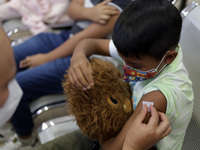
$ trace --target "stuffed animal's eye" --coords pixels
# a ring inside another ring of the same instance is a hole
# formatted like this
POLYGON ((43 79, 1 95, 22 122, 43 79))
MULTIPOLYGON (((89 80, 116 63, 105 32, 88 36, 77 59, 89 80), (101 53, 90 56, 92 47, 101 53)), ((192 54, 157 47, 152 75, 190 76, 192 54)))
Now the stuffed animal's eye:
POLYGON ((119 103, 117 101, 117 100, 111 97, 110 96, 111 101, 115 104, 119 103))

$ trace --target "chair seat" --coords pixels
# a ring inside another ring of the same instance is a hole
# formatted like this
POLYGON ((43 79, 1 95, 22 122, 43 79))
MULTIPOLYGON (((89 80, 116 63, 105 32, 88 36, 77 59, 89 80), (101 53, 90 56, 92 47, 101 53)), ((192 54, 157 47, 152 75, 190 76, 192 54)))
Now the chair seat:
POLYGON ((74 122, 74 117, 68 115, 66 116, 60 117, 52 119, 48 121, 42 123, 41 125, 37 130, 37 131, 41 144, 43 144, 52 140, 63 135, 71 132, 80 128, 77 126, 75 120, 74 122))
POLYGON ((46 95, 35 100, 31 102, 30 107, 33 117, 37 117, 36 116, 41 114, 43 112, 53 108, 61 106, 66 105, 66 100, 64 94, 53 94, 51 95, 46 95))

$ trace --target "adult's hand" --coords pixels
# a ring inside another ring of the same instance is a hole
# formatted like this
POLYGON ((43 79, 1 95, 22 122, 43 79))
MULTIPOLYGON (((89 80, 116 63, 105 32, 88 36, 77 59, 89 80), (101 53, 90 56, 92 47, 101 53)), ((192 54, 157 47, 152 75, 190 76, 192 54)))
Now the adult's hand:
POLYGON ((132 124, 128 132, 127 133, 123 146, 123 150, 146 150, 154 145, 171 132, 171 129, 170 124, 165 114, 157 111, 154 106, 150 106, 151 114, 152 115, 148 123, 147 124, 143 123, 144 120, 147 113, 148 109, 146 105, 144 105, 143 108, 140 113, 136 118, 132 124))

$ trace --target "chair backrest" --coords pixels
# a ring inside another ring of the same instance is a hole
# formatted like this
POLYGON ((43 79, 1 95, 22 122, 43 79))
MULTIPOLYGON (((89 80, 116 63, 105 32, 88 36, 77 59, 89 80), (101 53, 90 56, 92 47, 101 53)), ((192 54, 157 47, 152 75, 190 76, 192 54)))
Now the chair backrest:
POLYGON ((192 118, 186 132, 184 143, 182 149, 183 150, 196 150, 200 149, 200 66, 199 68, 200 60, 200 5, 197 4, 199 3, 192 2, 191 4, 187 6, 184 10, 182 10, 181 14, 183 18, 183 23, 180 42, 183 52, 183 59, 185 66, 187 69, 189 73, 190 78, 193 83, 194 99, 194 108, 192 118))

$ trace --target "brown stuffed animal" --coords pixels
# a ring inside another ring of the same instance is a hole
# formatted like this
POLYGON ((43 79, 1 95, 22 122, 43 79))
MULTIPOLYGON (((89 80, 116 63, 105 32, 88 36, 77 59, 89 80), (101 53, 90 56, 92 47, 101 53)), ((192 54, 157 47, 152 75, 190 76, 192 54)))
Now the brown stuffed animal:
POLYGON ((132 114, 133 112, 131 98, 131 91, 130 87, 128 83, 123 81, 122 76, 118 70, 114 66, 112 63, 95 58, 90 60, 93 71, 93 76, 94 84, 90 90, 85 91, 77 88, 73 85, 70 82, 66 73, 65 79, 63 83, 64 92, 68 101, 67 105, 67 109, 70 114, 74 115, 78 125, 83 132, 83 133, 87 135, 91 138, 100 141, 98 142, 103 142, 117 135, 123 127, 126 122, 132 114))

